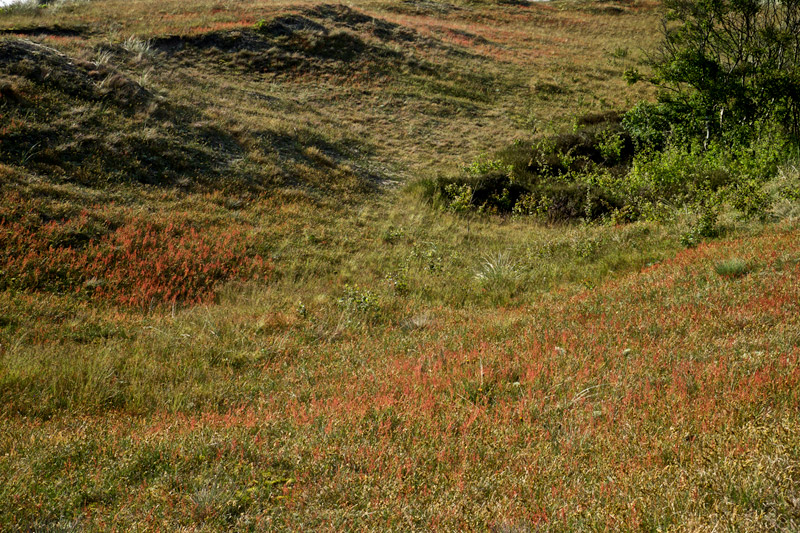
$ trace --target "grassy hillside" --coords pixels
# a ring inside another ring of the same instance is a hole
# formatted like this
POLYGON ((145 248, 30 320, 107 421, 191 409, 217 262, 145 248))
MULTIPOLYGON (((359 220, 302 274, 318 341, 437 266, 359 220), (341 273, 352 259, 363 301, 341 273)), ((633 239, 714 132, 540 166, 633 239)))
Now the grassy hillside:
MULTIPOLYGON (((0 531, 453 530, 792 530, 800 527, 798 355, 798 195, 784 194, 761 219, 744 218, 728 205, 720 211, 714 239, 696 239, 697 214, 673 204, 659 216, 581 221, 475 212, 431 201, 424 191, 486 166, 498 151, 527 159, 528 147, 565 129, 579 138, 589 116, 607 116, 654 97, 649 86, 625 84, 625 69, 646 70, 645 55, 658 42, 658 3, 563 0, 547 3, 478 1, 237 2, 92 0, 0 9, 0 531)), ((768 191, 797 191, 797 167, 783 163, 768 191)))

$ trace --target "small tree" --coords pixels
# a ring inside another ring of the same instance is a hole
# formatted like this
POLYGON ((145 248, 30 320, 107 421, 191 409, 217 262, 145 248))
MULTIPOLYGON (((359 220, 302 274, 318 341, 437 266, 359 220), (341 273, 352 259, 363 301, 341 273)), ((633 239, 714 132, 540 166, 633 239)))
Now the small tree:
POLYGON ((756 120, 767 118, 778 120, 796 135, 800 132, 800 0, 663 0, 667 12, 663 24, 664 41, 654 61, 656 84, 662 89, 661 102, 682 114, 691 114, 696 126, 705 129, 706 135, 751 125, 756 120))

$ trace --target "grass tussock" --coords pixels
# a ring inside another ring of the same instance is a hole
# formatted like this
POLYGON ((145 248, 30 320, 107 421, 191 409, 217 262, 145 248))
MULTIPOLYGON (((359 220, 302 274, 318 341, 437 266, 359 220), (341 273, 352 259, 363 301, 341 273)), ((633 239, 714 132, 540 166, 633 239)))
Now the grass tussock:
POLYGON ((717 274, 724 278, 738 278, 746 275, 751 271, 751 267, 743 260, 736 258, 726 260, 716 263, 714 267, 717 274))

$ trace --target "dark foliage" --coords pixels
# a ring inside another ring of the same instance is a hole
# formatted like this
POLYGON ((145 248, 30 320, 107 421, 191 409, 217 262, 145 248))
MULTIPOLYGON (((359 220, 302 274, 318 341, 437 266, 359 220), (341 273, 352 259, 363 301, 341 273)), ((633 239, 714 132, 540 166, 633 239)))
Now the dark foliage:
POLYGON ((458 176, 437 179, 431 193, 443 199, 445 203, 492 213, 535 214, 553 222, 579 219, 596 219, 620 209, 623 204, 616 193, 592 182, 591 176, 596 172, 624 175, 627 171, 634 153, 632 139, 621 126, 621 117, 617 112, 583 116, 574 130, 542 138, 533 144, 516 143, 498 153, 495 160, 475 163, 458 176))
POLYGON ((660 101, 674 114, 682 116, 685 124, 691 124, 695 132, 709 136, 725 131, 742 130, 743 136, 753 122, 765 118, 777 120, 796 134, 800 131, 800 0, 665 0, 664 42, 654 62, 656 76, 654 81, 662 90, 660 101))

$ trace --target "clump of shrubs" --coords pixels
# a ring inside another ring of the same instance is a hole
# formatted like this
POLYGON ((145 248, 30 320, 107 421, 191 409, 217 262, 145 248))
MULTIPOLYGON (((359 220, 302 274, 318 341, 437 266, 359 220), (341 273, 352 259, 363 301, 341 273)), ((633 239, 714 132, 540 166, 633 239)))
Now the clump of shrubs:
POLYGON ((664 0, 663 42, 650 61, 652 76, 629 70, 624 77, 631 84, 647 79, 659 91, 656 103, 640 103, 623 115, 611 113, 584 117, 573 130, 541 138, 532 144, 517 143, 497 153, 494 159, 483 159, 454 176, 442 177, 426 184, 426 192, 433 201, 454 212, 474 211, 503 214, 535 215, 551 221, 604 219, 616 223, 643 218, 659 218, 687 207, 697 215, 697 225, 683 238, 688 246, 718 234, 717 217, 724 205, 749 218, 767 219, 774 202, 780 199, 773 182, 781 165, 797 159, 800 146, 800 93, 797 89, 800 76, 800 37, 796 29, 800 3, 765 0, 758 2, 688 2, 681 0, 664 0))
POLYGON ((455 176, 441 177, 428 185, 428 195, 448 209, 459 212, 472 210, 493 214, 535 215, 551 221, 563 221, 581 218, 595 219, 620 209, 624 203, 619 195, 603 186, 597 176, 608 174, 614 176, 624 173, 629 166, 633 151, 630 137, 621 126, 621 118, 617 113, 584 116, 574 130, 542 138, 531 145, 517 142, 498 153, 494 158, 483 157, 455 176))
POLYGON ((549 222, 586 221, 628 222, 640 219, 660 219, 679 208, 688 208, 698 214, 699 226, 686 240, 692 243, 717 235, 716 215, 723 204, 731 206, 744 217, 766 219, 774 199, 768 194, 766 185, 776 174, 789 153, 790 141, 782 129, 765 121, 749 125, 745 143, 741 131, 730 131, 713 138, 698 137, 680 129, 673 111, 656 104, 642 104, 623 115, 612 113, 584 116, 573 130, 540 138, 530 144, 516 142, 491 158, 484 156, 455 175, 439 177, 426 183, 425 193, 434 203, 456 213, 472 212, 502 215, 533 216, 549 222))
POLYGON ((608 113, 601 115, 589 115, 581 119, 573 130, 542 138, 531 145, 517 142, 498 153, 494 159, 484 157, 466 168, 459 175, 439 178, 429 186, 429 194, 449 209, 456 211, 473 210, 495 214, 535 215, 550 221, 563 221, 581 218, 596 219, 618 210, 624 205, 619 195, 605 187, 595 177, 603 174, 618 175, 625 172, 634 153, 630 137, 622 127, 620 114, 608 113))

